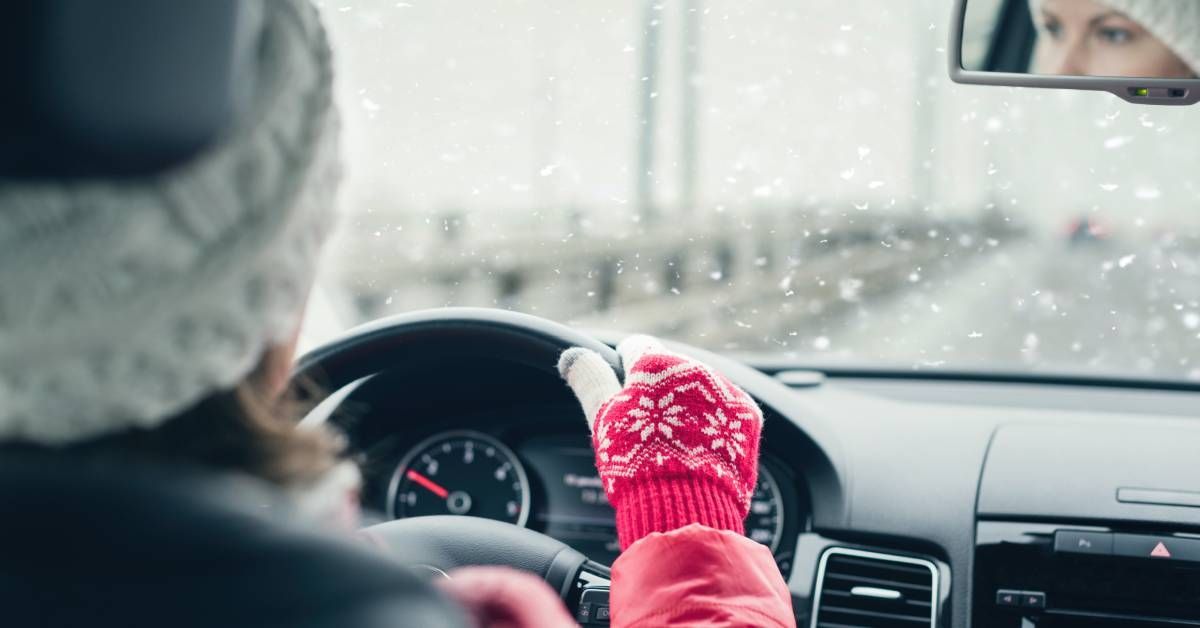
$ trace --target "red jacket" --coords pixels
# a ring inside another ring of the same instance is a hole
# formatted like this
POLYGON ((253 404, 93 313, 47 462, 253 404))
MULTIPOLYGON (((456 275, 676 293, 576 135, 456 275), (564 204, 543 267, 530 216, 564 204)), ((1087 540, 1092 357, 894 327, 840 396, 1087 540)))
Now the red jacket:
MULTIPOLYGON (((614 564, 610 595, 611 627, 618 628, 674 626, 701 627, 738 627, 791 628, 796 626, 789 592, 767 548, 736 533, 694 524, 665 533, 652 533, 629 546, 614 564)), ((559 600, 558 594, 533 575, 507 568, 475 567, 454 571, 453 579, 440 583, 485 628, 566 628, 576 625, 559 600)))
POLYGON ((651 534, 632 544, 614 563, 610 599, 613 627, 681 626, 726 627, 740 626, 792 628, 796 625, 789 591, 768 548, 731 531, 717 530, 694 524, 669 532, 651 534))

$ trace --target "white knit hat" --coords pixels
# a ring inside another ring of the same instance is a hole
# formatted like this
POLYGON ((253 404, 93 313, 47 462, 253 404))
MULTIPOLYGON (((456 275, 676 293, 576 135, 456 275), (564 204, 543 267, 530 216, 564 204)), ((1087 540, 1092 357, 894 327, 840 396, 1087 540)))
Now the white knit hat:
MULTIPOLYGON (((1179 57, 1196 74, 1200 75, 1200 0, 1096 0, 1100 3, 1124 14, 1141 25, 1152 33, 1179 57)), ((1045 0, 1029 0, 1034 16, 1038 16, 1045 0)))
POLYGON ((339 169, 337 161, 337 117, 333 106, 331 53, 316 10, 307 0, 268 0, 257 4, 264 17, 254 106, 249 119, 219 144, 185 166, 153 179, 135 182, 21 183, 0 185, 0 440, 63 444, 134 427, 153 427, 217 390, 231 388, 252 370, 269 344, 289 339, 296 329, 321 243, 331 227, 339 169))

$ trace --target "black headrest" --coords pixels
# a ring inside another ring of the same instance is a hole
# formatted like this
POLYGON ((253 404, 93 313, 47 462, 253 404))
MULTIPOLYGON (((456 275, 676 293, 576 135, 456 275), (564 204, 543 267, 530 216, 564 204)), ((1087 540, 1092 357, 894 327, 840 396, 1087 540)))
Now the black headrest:
POLYGON ((252 0, 17 0, 5 4, 4 19, 0 21, 0 179, 137 176, 155 174, 187 160, 216 138, 248 105, 252 92, 258 39, 262 29, 252 0))

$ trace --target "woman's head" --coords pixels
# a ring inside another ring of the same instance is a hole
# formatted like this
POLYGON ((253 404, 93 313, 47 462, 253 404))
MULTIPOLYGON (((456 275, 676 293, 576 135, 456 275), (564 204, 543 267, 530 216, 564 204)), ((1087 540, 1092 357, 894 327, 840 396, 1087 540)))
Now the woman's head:
POLYGON ((1039 33, 1033 64, 1035 73, 1064 75, 1181 78, 1194 78, 1200 70, 1200 3, 1192 0, 1030 0, 1033 18, 1039 33))
POLYGON ((163 428, 216 398, 234 402, 243 420, 258 418, 279 382, 279 365, 295 335, 321 244, 330 228, 339 169, 336 158, 337 118, 333 105, 330 50, 315 9, 305 0, 262 0, 246 4, 262 14, 252 110, 224 140, 187 165, 157 177, 138 180, 0 184, 0 442, 65 446, 163 428))

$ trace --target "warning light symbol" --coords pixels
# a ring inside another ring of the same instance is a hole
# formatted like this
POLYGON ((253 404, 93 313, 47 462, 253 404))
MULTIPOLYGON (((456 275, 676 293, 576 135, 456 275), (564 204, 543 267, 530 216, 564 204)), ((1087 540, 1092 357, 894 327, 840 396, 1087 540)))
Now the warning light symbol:
POLYGON ((1170 552, 1163 542, 1159 542, 1150 553, 1150 557, 1163 558, 1169 558, 1172 556, 1170 552))

